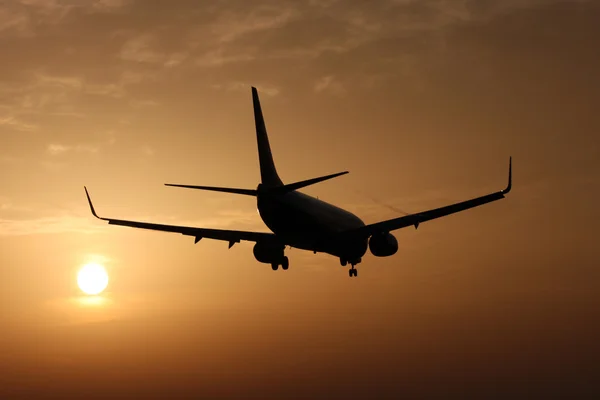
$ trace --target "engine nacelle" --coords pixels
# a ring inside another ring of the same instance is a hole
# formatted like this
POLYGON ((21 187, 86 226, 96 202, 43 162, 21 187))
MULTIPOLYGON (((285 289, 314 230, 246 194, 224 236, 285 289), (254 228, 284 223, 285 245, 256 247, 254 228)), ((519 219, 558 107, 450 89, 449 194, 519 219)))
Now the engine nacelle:
POLYGON ((369 248, 371 252, 374 256, 381 257, 385 257, 390 256, 396 253, 398 249, 398 243, 396 238, 392 234, 388 233, 383 233, 379 234, 376 234, 371 237, 369 241, 369 248))
POLYGON ((257 242, 253 249, 253 253, 257 261, 270 264, 279 262, 283 259, 284 255, 284 247, 280 245, 275 245, 270 243, 262 242, 257 242))

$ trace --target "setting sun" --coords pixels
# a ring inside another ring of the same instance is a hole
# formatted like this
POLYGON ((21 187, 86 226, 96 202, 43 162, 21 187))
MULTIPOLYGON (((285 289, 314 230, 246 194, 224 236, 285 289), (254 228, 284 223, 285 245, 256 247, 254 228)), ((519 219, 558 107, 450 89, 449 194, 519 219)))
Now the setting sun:
POLYGON ((77 280, 79 288, 85 293, 89 295, 96 295, 102 292, 107 287, 109 278, 107 272, 100 264, 90 263, 82 267, 78 273, 77 280))

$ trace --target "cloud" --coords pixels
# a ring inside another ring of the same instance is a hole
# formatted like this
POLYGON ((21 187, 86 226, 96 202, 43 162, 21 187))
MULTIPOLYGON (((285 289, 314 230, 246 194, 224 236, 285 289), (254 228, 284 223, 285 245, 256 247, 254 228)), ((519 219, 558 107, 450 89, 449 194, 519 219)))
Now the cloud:
POLYGON ((58 144, 50 144, 47 149, 48 153, 52 155, 59 155, 64 153, 70 150, 70 147, 58 144))
POLYGON ((0 9, 0 35, 5 34, 13 34, 17 36, 32 36, 37 34, 39 29, 48 26, 60 24, 66 21, 68 17, 83 13, 113 11, 122 7, 130 2, 121 0, 70 1, 66 0, 10 0, 3 3, 0 9))
POLYGON ((284 6, 265 6, 253 8, 249 13, 243 12, 232 12, 230 11, 222 13, 215 23, 212 24, 211 29, 212 33, 217 37, 218 42, 232 42, 245 35, 257 32, 275 29, 285 26, 288 22, 301 15, 299 11, 284 2, 284 6))
POLYGON ((187 52, 175 52, 177 53, 173 53, 166 57, 163 64, 166 67, 170 68, 178 66, 188 59, 189 55, 187 52))
POLYGON ((24 36, 28 34, 29 30, 30 20, 28 15, 24 10, 19 10, 11 9, 11 7, 2 7, 0 10, 0 35, 8 33, 14 33, 19 36, 24 36))
POLYGON ((16 117, 11 115, 5 116, 0 116, 0 126, 5 126, 13 129, 19 131, 32 131, 37 129, 37 125, 23 121, 16 117))
POLYGON ((245 92, 249 91, 252 86, 256 86, 261 95, 265 95, 269 97, 277 96, 280 92, 279 88, 275 86, 267 84, 246 83, 246 82, 233 81, 223 84, 214 84, 210 86, 213 88, 219 90, 231 91, 240 92, 245 92))
POLYGON ((146 33, 129 39, 124 45, 120 53, 120 58, 129 61, 153 63, 162 61, 165 57, 165 55, 154 50, 153 50, 152 46, 155 41, 154 35, 146 33))
POLYGON ((130 89, 145 82, 158 79, 156 73, 149 71, 132 71, 124 68, 112 81, 91 80, 85 77, 85 72, 76 75, 72 74, 50 74, 41 67, 23 74, 21 82, 0 82, 0 126, 6 128, 17 131, 36 131, 42 118, 47 117, 70 117, 83 118, 88 117, 89 105, 97 101, 92 97, 102 97, 116 99, 123 99, 124 104, 136 109, 158 104, 155 100, 150 98, 136 99, 130 97, 130 89))
POLYGON ((22 160, 21 158, 17 157, 4 155, 0 155, 0 163, 13 166, 21 162, 22 160))
POLYGON ((47 148, 48 153, 53 156, 57 156, 62 155, 68 152, 87 153, 96 153, 99 151, 99 147, 88 145, 81 145, 70 146, 59 144, 50 144, 47 148))
POLYGON ((141 149, 142 153, 149 157, 150 157, 154 156, 156 152, 154 148, 153 148, 148 145, 145 145, 141 147, 141 149))
POLYGON ((209 51, 195 59, 195 65, 203 67, 214 67, 221 66, 225 64, 253 61, 256 57, 255 55, 248 53, 239 53, 225 54, 226 50, 222 48, 217 49, 209 51))
POLYGON ((166 68, 173 68, 181 65, 191 56, 187 50, 173 51, 163 51, 159 50, 160 35, 165 33, 160 33, 141 33, 127 39, 123 45, 119 53, 119 58, 125 61, 159 65, 166 68))
POLYGON ((33 219, 25 219, 21 220, 0 218, 0 236, 8 236, 42 234, 52 234, 73 232, 78 233, 92 233, 96 232, 101 228, 91 223, 89 217, 84 217, 71 214, 65 214, 58 216, 44 217, 33 219))
POLYGON ((21 204, 18 205, 14 203, 12 199, 6 196, 1 196, 0 194, 0 211, 7 212, 30 212, 34 210, 31 207, 25 206, 21 204))
MULTIPOLYGON (((89 209, 77 213, 67 212, 62 212, 56 215, 25 219, 4 218, 0 216, 0 236, 13 236, 43 234, 78 233, 85 233, 89 234, 101 232, 106 229, 106 225, 97 224, 89 217, 89 209)), ((255 212, 243 212, 236 210, 220 211, 216 216, 202 220, 196 220, 182 219, 174 216, 154 215, 128 215, 128 219, 139 221, 153 221, 159 223, 181 226, 223 228, 234 226, 245 229, 260 229, 265 230, 264 225, 259 221, 255 212)), ((5 211, 1 207, 0 211, 5 211)))
POLYGON ((112 12, 125 7, 133 3, 133 0, 94 0, 91 7, 93 10, 107 12, 112 12))
POLYGON ((136 99, 129 101, 129 105, 134 108, 138 109, 142 108, 155 107, 159 105, 160 103, 156 101, 147 99, 145 100, 134 100, 136 99))
POLYGON ((335 95, 340 95, 345 94, 346 90, 343 84, 336 79, 334 75, 329 75, 321 78, 315 83, 314 88, 315 92, 319 93, 324 92, 329 93, 335 95))
POLYGON ((35 75, 36 82, 35 85, 40 86, 55 87, 76 90, 80 90, 83 85, 83 78, 76 76, 54 76, 46 74, 42 72, 36 72, 35 75))

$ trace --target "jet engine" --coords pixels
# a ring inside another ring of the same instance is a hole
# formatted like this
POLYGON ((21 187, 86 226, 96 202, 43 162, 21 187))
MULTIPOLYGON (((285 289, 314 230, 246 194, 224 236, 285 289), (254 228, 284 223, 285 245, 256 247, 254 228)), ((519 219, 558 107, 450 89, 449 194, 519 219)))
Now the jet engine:
POLYGON ((275 245, 270 243, 262 242, 257 242, 253 249, 253 253, 257 261, 264 263, 270 264, 275 263, 279 263, 284 257, 284 248, 280 245, 275 245))
POLYGON ((381 257, 385 257, 390 256, 396 253, 398 249, 398 243, 396 238, 392 234, 388 233, 382 233, 371 236, 369 243, 369 248, 371 252, 374 256, 381 257))

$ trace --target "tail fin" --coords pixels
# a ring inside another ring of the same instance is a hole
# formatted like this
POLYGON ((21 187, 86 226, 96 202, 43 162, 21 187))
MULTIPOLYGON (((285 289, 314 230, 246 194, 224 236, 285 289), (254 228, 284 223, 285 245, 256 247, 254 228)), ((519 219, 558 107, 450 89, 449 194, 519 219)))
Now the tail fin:
POLYGON ((282 186, 283 184, 277 173, 274 163, 270 147, 266 128, 262 112, 258 93, 256 88, 252 86, 252 93, 254 113, 258 150, 259 159, 262 184, 268 187, 273 187, 282 186))

